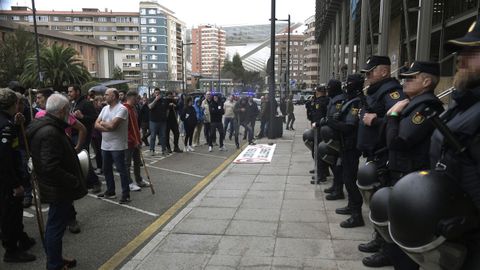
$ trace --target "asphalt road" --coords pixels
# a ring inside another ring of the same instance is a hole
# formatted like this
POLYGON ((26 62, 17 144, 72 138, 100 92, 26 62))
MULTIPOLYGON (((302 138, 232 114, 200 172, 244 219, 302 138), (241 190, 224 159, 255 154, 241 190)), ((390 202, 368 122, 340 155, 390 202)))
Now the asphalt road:
MULTIPOLYGON (((78 263, 77 269, 97 269, 102 265, 146 228, 187 193, 199 182, 221 164, 236 151, 233 141, 227 139, 225 144, 228 150, 224 152, 218 150, 218 146, 214 147, 213 152, 208 152, 208 147, 203 145, 196 148, 196 152, 180 153, 175 153, 165 157, 159 156, 150 157, 147 147, 143 148, 145 160, 156 192, 153 196, 148 187, 139 192, 131 192, 132 202, 126 206, 117 204, 118 199, 111 201, 101 200, 90 194, 75 203, 75 207, 77 211, 77 218, 81 226, 82 232, 76 235, 72 234, 67 230, 63 239, 63 249, 65 257, 77 259, 78 263)), ((37 260, 31 263, 15 264, 7 264, 0 260, 0 269, 17 270, 45 269, 46 260, 37 227, 34 208, 24 210, 24 219, 25 231, 37 240, 37 244, 29 251, 37 256, 37 260)), ((116 186, 117 196, 121 194, 120 178, 116 176, 116 186)), ((48 205, 43 205, 44 211, 44 219, 46 220, 48 205)), ((142 176, 146 178, 145 173, 142 167, 142 176)), ((180 144, 183 149, 183 143, 180 144)))

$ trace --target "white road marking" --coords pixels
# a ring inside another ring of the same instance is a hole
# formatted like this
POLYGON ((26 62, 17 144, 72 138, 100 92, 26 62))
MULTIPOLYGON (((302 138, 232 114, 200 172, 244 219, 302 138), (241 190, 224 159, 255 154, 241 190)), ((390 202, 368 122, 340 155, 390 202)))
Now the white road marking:
POLYGON ((165 168, 153 166, 151 165, 147 166, 150 168, 159 169, 157 170, 162 170, 175 173, 180 174, 188 175, 191 176, 199 178, 204 178, 205 176, 194 174, 189 173, 180 171, 173 170, 165 168))
POLYGON ((227 159, 227 157, 220 156, 211 154, 208 154, 196 152, 187 152, 189 153, 197 155, 205 156, 210 157, 223 159, 227 159))
POLYGON ((126 208, 139 212, 145 214, 155 217, 157 217, 160 215, 155 213, 154 213, 144 210, 138 208, 125 204, 121 204, 115 201, 109 199, 99 198, 95 195, 91 194, 87 194, 88 196, 96 199, 100 199, 100 200, 126 208))

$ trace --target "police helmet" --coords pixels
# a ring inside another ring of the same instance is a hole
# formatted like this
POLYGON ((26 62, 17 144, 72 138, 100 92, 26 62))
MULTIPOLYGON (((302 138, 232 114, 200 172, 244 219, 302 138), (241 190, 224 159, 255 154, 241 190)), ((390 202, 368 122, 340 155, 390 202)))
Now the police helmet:
POLYGON ((326 125, 325 125, 320 128, 320 134, 323 141, 327 142, 331 140, 336 138, 336 134, 334 130, 328 126, 326 125))
POLYGON ((359 168, 357 174, 357 185, 366 205, 370 203, 372 197, 380 185, 380 182, 378 178, 377 167, 374 161, 369 161, 364 165, 359 168))
POLYGON ((375 192, 372 197, 370 203, 370 212, 369 219, 374 225, 376 229, 385 240, 389 243, 394 243, 390 237, 388 227, 389 216, 388 213, 388 202, 390 197, 391 191, 391 187, 384 187, 375 192))
POLYGON ((323 161, 331 165, 335 165, 337 160, 338 154, 338 152, 337 152, 330 147, 328 145, 326 142, 320 142, 318 145, 318 152, 317 157, 323 161))
POLYGON ((304 143, 308 149, 312 150, 313 149, 314 139, 314 130, 312 129, 306 129, 303 134, 303 139, 304 143))

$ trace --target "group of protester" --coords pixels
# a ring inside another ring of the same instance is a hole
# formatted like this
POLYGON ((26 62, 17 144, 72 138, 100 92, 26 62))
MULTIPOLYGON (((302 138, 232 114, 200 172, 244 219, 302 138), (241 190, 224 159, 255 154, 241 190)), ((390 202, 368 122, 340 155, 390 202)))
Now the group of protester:
POLYGON ((395 78, 391 77, 391 63, 388 56, 371 56, 362 67, 361 74, 349 75, 343 88, 340 81, 331 79, 327 85, 317 86, 314 98, 306 104, 308 117, 312 124, 312 129, 304 133, 304 139, 316 162, 311 183, 325 182, 330 170, 334 176, 332 186, 324 190, 327 200, 345 199, 344 186, 348 195, 347 206, 334 210, 337 214, 350 216, 339 225, 344 228, 363 226, 362 207, 363 201, 370 203, 370 220, 375 224, 374 240, 358 246, 359 251, 374 254, 363 259, 363 264, 368 267, 392 266, 396 269, 407 270, 436 265, 440 269, 461 269, 444 267, 456 265, 466 269, 480 269, 480 243, 478 235, 478 210, 480 206, 480 160, 478 155, 480 107, 480 50, 479 43, 480 23, 472 26, 465 37, 447 42, 446 49, 458 53, 457 72, 454 77, 453 101, 449 109, 439 118, 445 107, 434 93, 440 77, 440 65, 436 62, 416 61, 401 71, 398 77, 403 80, 403 85, 395 78), (447 258, 439 257, 431 250, 439 248, 442 237, 446 243, 455 243, 449 250, 437 251, 447 258), (429 185, 449 185, 441 183, 455 183, 452 187, 439 193, 429 185), (478 209, 471 213, 465 214, 469 208, 459 202, 464 202, 465 198, 478 209), (421 246, 417 247, 427 232, 440 239, 430 238, 421 246), (361 155, 366 159, 366 164, 358 166, 361 155), (448 201, 448 210, 437 202, 448 201), (446 256, 455 252, 462 254, 466 248, 466 255, 446 256), (464 193, 453 195, 457 187, 464 193), (418 211, 430 207, 427 212, 418 211), (313 144, 318 139, 319 144, 313 144))

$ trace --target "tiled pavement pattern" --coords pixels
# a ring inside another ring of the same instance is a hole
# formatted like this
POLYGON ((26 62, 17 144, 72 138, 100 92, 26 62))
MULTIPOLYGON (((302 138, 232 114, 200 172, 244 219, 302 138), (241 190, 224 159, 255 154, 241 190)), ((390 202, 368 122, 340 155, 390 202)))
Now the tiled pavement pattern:
MULTIPOLYGON (((361 260, 364 255, 356 249, 358 244, 370 240, 372 235, 372 229, 367 217, 368 210, 364 206, 364 216, 367 226, 353 229, 344 229, 339 227, 339 223, 347 217, 334 214, 335 208, 346 206, 346 200, 334 201, 326 201, 322 190, 330 185, 331 179, 326 185, 314 186, 310 184, 310 176, 308 172, 313 166, 312 158, 302 141, 302 128, 295 132, 286 131, 282 140, 275 140, 277 147, 271 164, 259 165, 231 164, 176 217, 121 269, 205 269, 209 270, 224 269, 340 269, 344 270, 371 269, 362 266, 361 260)), ((296 126, 307 126, 305 121, 296 126)))

